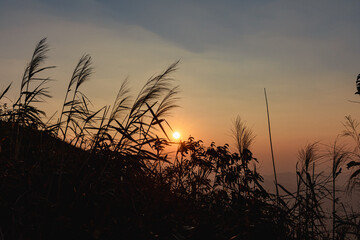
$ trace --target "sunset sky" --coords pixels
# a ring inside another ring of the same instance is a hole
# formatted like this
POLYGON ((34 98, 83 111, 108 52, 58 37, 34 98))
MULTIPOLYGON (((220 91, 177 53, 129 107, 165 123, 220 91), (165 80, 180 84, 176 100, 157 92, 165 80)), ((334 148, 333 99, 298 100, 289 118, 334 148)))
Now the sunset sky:
POLYGON ((232 122, 238 114, 257 135, 252 151, 259 160, 260 172, 271 173, 272 169, 268 136, 264 89, 266 87, 269 101, 275 156, 279 172, 294 172, 298 148, 314 141, 330 144, 343 129, 342 124, 346 115, 351 115, 360 121, 360 104, 352 103, 347 100, 360 101, 360 97, 354 94, 356 77, 360 70, 360 0, 288 1, 282 0, 240 1, 236 0, 180 1, 138 1, 92 0, 34 1, 0 0, 0 91, 13 81, 13 88, 8 97, 13 100, 17 96, 21 78, 26 64, 30 60, 35 44, 42 38, 47 36, 50 47, 48 64, 58 66, 48 74, 56 80, 49 85, 53 98, 41 107, 50 115, 61 107, 67 85, 77 61, 85 52, 93 56, 95 72, 84 90, 97 107, 112 103, 123 80, 128 76, 134 96, 146 80, 154 74, 159 73, 172 63, 180 59, 179 69, 173 76, 182 89, 179 104, 181 108, 177 109, 170 120, 172 127, 181 133, 183 139, 190 135, 209 144, 214 140, 216 144, 233 143, 230 134, 232 122))

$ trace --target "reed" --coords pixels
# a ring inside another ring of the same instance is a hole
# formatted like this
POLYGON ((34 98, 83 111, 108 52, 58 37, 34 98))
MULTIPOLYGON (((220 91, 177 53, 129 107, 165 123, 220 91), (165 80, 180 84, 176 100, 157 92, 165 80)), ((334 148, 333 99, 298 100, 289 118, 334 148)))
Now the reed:
MULTIPOLYGON (((296 172, 297 189, 290 191, 277 181, 274 157, 273 162, 276 187, 282 189, 282 195, 269 192, 263 187, 263 179, 256 166, 257 159, 250 149, 255 137, 252 131, 238 115, 231 129, 237 151, 232 152, 229 144, 205 146, 203 142, 192 137, 178 143, 172 142, 167 134, 172 130, 167 118, 178 106, 180 88, 175 85, 172 75, 177 69, 179 62, 175 62, 160 73, 149 78, 138 94, 132 97, 128 80, 123 81, 113 104, 94 110, 90 100, 86 95, 85 88, 93 73, 92 58, 88 55, 82 56, 76 65, 66 91, 58 120, 54 125, 44 121, 45 113, 38 108, 38 103, 50 97, 47 87, 50 78, 38 75, 53 67, 44 64, 48 50, 45 38, 37 44, 32 58, 22 78, 19 96, 10 109, 0 111, 0 188, 5 194, 0 195, 0 236, 6 239, 64 239, 69 237, 108 239, 126 238, 131 239, 307 239, 344 239, 359 233, 359 214, 342 205, 337 194, 336 181, 344 165, 355 169, 350 179, 357 179, 358 160, 360 145, 356 121, 348 117, 344 135, 354 140, 355 151, 348 151, 337 141, 329 148, 327 155, 320 154, 318 143, 309 144, 299 151, 296 172), (328 175, 319 169, 324 162, 331 162, 331 171, 328 175), (176 145, 178 149, 173 160, 169 155, 167 148, 176 145), (324 201, 332 201, 332 212, 326 212, 324 201), (326 222, 332 219, 330 229, 326 222)), ((0 94, 0 105, 12 85, 8 84, 0 94)), ((272 150, 270 118, 268 113, 270 141, 272 150)))
POLYGON ((342 134, 343 137, 352 139, 353 145, 353 150, 348 154, 350 154, 349 158, 350 160, 347 164, 347 168, 352 170, 352 172, 349 178, 348 183, 348 189, 351 190, 358 189, 360 186, 360 137, 358 129, 359 125, 359 122, 351 117, 352 116, 347 116, 345 117, 345 121, 343 124, 344 128, 345 128, 342 134))
POLYGON ((268 125, 269 137, 271 153, 272 160, 273 166, 274 175, 275 183, 276 193, 278 200, 279 198, 278 183, 277 179, 275 163, 273 148, 271 133, 270 117, 269 112, 268 101, 265 87, 264 89, 264 94, 266 103, 267 115, 268 125))
POLYGON ((332 183, 332 237, 333 239, 337 239, 336 234, 336 218, 337 220, 336 213, 336 203, 340 201, 336 198, 336 180, 342 170, 342 165, 346 162, 348 161, 349 153, 349 151, 345 150, 344 146, 339 145, 337 141, 337 139, 332 146, 329 154, 330 156, 331 161, 332 165, 331 175, 332 183))

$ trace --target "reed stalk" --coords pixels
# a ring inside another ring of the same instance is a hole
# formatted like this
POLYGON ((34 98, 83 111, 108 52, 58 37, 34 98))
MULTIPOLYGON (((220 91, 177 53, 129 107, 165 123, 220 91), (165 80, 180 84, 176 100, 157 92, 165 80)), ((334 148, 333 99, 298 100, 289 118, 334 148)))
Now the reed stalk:
POLYGON ((266 104, 267 113, 268 127, 269 137, 271 153, 272 161, 273 165, 273 169, 275 181, 276 192, 277 200, 279 200, 279 197, 278 184, 276 171, 275 162, 273 150, 273 146, 272 141, 271 132, 270 117, 269 112, 268 101, 265 87, 264 90, 264 92, 266 104))

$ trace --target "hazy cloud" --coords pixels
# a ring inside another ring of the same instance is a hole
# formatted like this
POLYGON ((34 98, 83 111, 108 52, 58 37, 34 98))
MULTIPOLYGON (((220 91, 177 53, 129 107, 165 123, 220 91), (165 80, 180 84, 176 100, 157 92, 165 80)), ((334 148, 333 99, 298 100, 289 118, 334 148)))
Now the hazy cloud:
POLYGON ((230 140, 226 134, 232 118, 238 114, 252 124, 258 137, 256 143, 259 151, 255 151, 260 159, 267 159, 269 153, 263 150, 267 145, 266 118, 264 110, 263 87, 268 88, 274 125, 274 141, 279 150, 280 162, 296 156, 296 148, 306 140, 320 140, 335 136, 342 130, 340 122, 346 114, 358 114, 358 107, 346 101, 354 97, 355 77, 360 70, 359 61, 360 52, 359 1, 287 1, 283 0, 265 1, 192 1, 188 0, 178 1, 126 1, 104 0, 60 1, 38 0, 21 1, 15 0, 0 0, 0 89, 11 81, 16 85, 37 41, 47 35, 51 46, 49 63, 59 66, 49 74, 58 80, 53 83, 54 101, 46 107, 51 110, 57 107, 57 101, 62 99, 66 84, 76 62, 84 52, 93 55, 96 73, 86 90, 98 105, 111 104, 117 89, 125 77, 130 76, 134 91, 149 77, 181 57, 180 69, 176 74, 183 90, 181 104, 183 108, 178 111, 174 124, 188 134, 211 141, 224 142, 230 140), (209 128, 199 128, 205 125, 209 128))

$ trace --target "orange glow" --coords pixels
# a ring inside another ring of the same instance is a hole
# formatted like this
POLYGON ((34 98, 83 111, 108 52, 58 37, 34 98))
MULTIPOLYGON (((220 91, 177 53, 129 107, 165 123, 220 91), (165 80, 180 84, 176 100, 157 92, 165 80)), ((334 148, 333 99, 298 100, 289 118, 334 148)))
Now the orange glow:
POLYGON ((173 134, 173 138, 176 140, 180 138, 180 133, 178 132, 174 132, 173 134))

